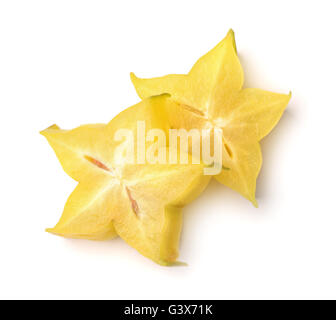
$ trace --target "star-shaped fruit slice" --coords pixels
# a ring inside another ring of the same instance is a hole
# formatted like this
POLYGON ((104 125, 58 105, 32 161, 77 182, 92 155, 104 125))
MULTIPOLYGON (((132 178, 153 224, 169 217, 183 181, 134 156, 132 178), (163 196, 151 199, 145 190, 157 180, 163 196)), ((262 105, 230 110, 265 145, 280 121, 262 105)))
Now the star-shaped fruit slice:
MULTIPOLYGON (((104 240, 118 235, 143 255, 162 265, 174 264, 178 256, 178 247, 182 221, 182 207, 201 193, 209 181, 209 177, 203 175, 203 164, 173 164, 138 161, 137 155, 141 153, 143 145, 148 150, 155 145, 149 138, 142 145, 135 143, 140 135, 147 134, 152 129, 168 132, 165 110, 176 104, 165 95, 147 99, 123 111, 108 124, 86 125, 70 130, 61 130, 55 125, 42 132, 54 150, 65 171, 79 183, 66 203, 62 217, 55 227, 46 231, 65 237, 104 240), (144 127, 145 132, 139 132, 139 120, 144 127), (128 157, 133 147, 135 158, 128 157)), ((163 149, 168 154, 165 141, 160 143, 156 142, 153 155, 159 154, 163 149)))
POLYGON ((262 158, 259 141, 269 133, 280 119, 292 95, 279 94, 258 89, 247 88, 243 90, 244 74, 236 50, 234 34, 231 29, 225 38, 209 52, 198 60, 187 75, 180 75, 176 74, 150 79, 139 79, 131 72, 131 79, 139 96, 143 99, 149 96, 168 92, 180 106, 174 106, 168 113, 172 127, 188 129, 214 129, 218 128, 222 130, 223 169, 221 173, 215 176, 218 181, 240 193, 257 206, 255 197, 256 181, 262 162, 262 158))

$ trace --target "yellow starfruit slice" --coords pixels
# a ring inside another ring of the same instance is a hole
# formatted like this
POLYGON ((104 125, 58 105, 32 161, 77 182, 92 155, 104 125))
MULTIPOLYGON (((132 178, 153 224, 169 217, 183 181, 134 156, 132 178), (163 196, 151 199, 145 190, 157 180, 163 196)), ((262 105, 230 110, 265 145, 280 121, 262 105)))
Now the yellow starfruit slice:
POLYGON ((131 79, 140 98, 144 99, 149 96, 168 92, 180 107, 167 112, 172 127, 188 129, 210 129, 220 128, 223 132, 223 168, 230 168, 230 170, 224 170, 214 177, 225 185, 237 191, 257 206, 255 197, 256 181, 262 162, 262 156, 260 150, 259 141, 270 132, 280 119, 290 99, 291 94, 279 94, 252 88, 243 89, 244 75, 237 53, 234 34, 231 29, 225 38, 213 49, 198 60, 187 75, 170 75, 149 79, 140 79, 131 72, 131 79))
MULTIPOLYGON (((54 150, 64 169, 72 177, 78 181, 78 185, 67 201, 62 217, 55 227, 46 231, 65 237, 103 240, 118 235, 143 255, 162 265, 170 265, 176 262, 182 221, 181 208, 201 193, 209 181, 209 176, 204 176, 202 164, 177 164, 139 162, 137 156, 143 146, 147 150, 154 145, 153 141, 146 139, 143 145, 135 143, 140 135, 149 133, 151 129, 166 131, 168 127, 165 112, 175 103, 165 95, 147 99, 123 111, 108 124, 86 125, 70 130, 61 130, 55 125, 42 132, 54 150), (128 158, 130 147, 134 150, 136 160, 128 158), (139 131, 138 120, 144 127, 144 132, 139 131), (128 134, 118 136, 119 132, 128 134)), ((156 142, 155 150, 159 153, 163 150, 168 154, 167 141, 156 142)))

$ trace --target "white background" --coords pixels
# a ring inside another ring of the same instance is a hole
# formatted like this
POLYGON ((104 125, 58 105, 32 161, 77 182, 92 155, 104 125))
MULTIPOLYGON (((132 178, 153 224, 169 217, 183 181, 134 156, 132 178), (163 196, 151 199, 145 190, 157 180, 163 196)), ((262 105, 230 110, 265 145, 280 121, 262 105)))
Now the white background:
POLYGON ((0 74, 1 146, 0 275, 0 298, 63 298, 144 299, 185 298, 214 299, 336 298, 336 279, 335 140, 336 115, 335 92, 336 51, 335 46, 335 10, 333 1, 126 1, 10 1, 0 1, 0 74), (44 228, 53 226, 60 217, 65 201, 76 184, 62 170, 51 148, 38 132, 54 123, 66 129, 86 123, 107 122, 121 111, 139 100, 129 79, 129 72, 134 71, 138 76, 149 77, 173 73, 186 73, 195 61, 223 38, 230 27, 235 30, 239 54, 245 71, 246 85, 286 93, 292 90, 293 96, 288 108, 278 126, 262 143, 264 163, 257 185, 258 210, 240 196, 213 181, 202 196, 185 209, 185 219, 180 251, 180 260, 188 262, 188 267, 161 267, 144 258, 120 239, 106 242, 93 242, 81 240, 68 240, 45 233, 44 228))

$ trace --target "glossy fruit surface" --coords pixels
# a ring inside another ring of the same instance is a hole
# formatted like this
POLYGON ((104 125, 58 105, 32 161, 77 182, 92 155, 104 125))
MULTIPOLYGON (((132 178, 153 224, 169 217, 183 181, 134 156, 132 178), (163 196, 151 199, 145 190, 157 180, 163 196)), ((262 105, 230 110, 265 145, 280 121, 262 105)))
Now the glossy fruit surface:
MULTIPOLYGON (((165 114, 165 109, 173 108, 174 102, 166 96, 162 95, 144 100, 138 104, 123 111, 108 124, 85 125, 71 130, 62 130, 55 125, 41 132, 45 136, 55 152, 64 170, 73 178, 78 181, 78 185, 69 198, 66 204, 61 218, 55 227, 46 231, 65 237, 101 240, 112 238, 118 235, 143 255, 162 265, 169 265, 175 263, 178 256, 178 249, 180 233, 182 225, 182 207, 201 193, 209 181, 209 177, 203 175, 203 165, 185 164, 153 164, 145 163, 141 164, 124 162, 125 151, 129 148, 130 139, 114 139, 118 129, 126 129, 137 137, 137 122, 142 121, 146 126, 146 132, 154 128, 164 131, 169 130, 165 114)), ((146 147, 150 146, 152 142, 146 142, 146 147)), ((158 150, 166 146, 161 145, 158 150)))
POLYGON ((217 180, 241 194, 257 206, 255 197, 256 181, 262 162, 262 156, 259 141, 269 133, 280 119, 292 95, 279 94, 257 89, 247 88, 243 90, 244 74, 237 54, 234 34, 231 29, 225 38, 213 49, 198 60, 187 75, 179 75, 175 74, 151 79, 140 79, 131 72, 131 79, 138 94, 142 99, 154 95, 165 93, 169 93, 179 106, 168 112, 171 124, 175 128, 221 129, 223 133, 222 149, 223 153, 223 167, 231 170, 223 170, 220 174, 215 176, 217 180))

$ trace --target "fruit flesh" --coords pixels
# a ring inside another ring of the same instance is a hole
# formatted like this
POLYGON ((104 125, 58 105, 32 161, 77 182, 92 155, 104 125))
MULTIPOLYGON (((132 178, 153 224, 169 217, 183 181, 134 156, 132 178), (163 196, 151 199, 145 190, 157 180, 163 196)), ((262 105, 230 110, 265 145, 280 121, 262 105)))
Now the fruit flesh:
POLYGON ((167 92, 178 104, 166 112, 172 127, 177 128, 184 128, 188 130, 192 128, 203 129, 211 129, 220 128, 223 132, 222 148, 223 152, 223 167, 228 168, 215 177, 218 181, 238 192, 257 206, 255 197, 256 181, 262 162, 262 158, 259 141, 271 131, 281 117, 292 95, 280 94, 252 88, 243 89, 244 75, 237 53, 233 31, 231 29, 225 38, 213 49, 198 60, 187 75, 170 75, 149 79, 140 79, 131 72, 131 79, 138 94, 143 99, 151 95, 167 92))
POLYGON ((62 217, 55 227, 46 231, 65 237, 101 240, 114 237, 118 235, 143 255, 162 265, 170 265, 175 263, 178 256, 178 248, 180 233, 182 226, 182 217, 181 208, 203 191, 209 181, 209 177, 203 175, 203 165, 194 165, 190 163, 184 165, 174 164, 142 164, 122 162, 121 158, 122 150, 128 146, 128 141, 114 141, 113 137, 119 128, 127 128, 137 135, 137 121, 145 121, 147 131, 153 128, 160 129, 164 131, 168 129, 164 111, 175 103, 165 95, 147 99, 123 112, 116 117, 107 125, 90 125, 82 126, 72 130, 62 130, 55 126, 50 127, 42 132, 54 150, 64 169, 69 175, 79 182, 76 188, 67 201, 62 217))

